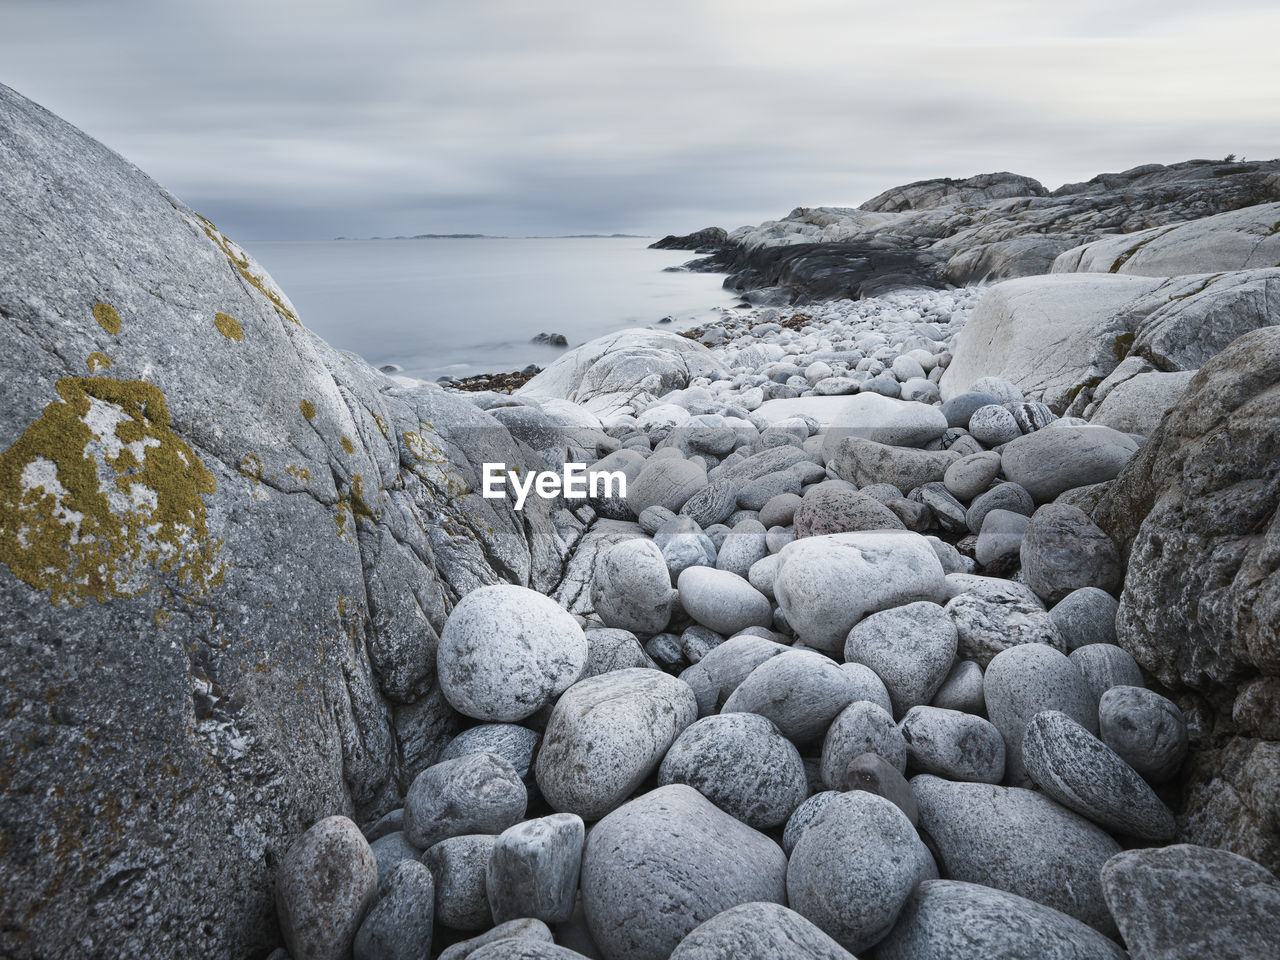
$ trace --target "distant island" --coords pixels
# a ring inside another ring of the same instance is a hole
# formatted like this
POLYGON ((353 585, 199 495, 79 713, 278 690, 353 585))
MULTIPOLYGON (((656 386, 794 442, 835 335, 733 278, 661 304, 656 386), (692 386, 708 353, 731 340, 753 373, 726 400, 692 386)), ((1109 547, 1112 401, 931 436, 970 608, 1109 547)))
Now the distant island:
POLYGON ((365 238, 338 236, 332 239, 340 241, 353 240, 412 240, 435 239, 597 239, 649 239, 644 235, 635 235, 619 233, 605 234, 541 235, 516 236, 491 235, 467 233, 439 234, 430 233, 410 236, 400 235, 389 237, 376 236, 365 238))

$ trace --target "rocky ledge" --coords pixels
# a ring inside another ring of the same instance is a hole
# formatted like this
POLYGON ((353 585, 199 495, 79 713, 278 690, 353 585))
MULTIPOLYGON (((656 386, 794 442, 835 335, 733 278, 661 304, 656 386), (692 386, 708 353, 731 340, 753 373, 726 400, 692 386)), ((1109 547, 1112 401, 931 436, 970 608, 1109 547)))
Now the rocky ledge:
MULTIPOLYGON (((0 198, 0 313, 12 329, 0 420, 0 656, 2 954, 21 958, 174 955, 199 957, 685 960, 1263 957, 1280 947, 1278 653, 1280 327, 1275 326, 1275 203, 1165 224, 1060 250, 1054 274, 957 289, 943 284, 784 310, 729 311, 694 338, 654 330, 618 333, 570 350, 513 393, 457 391, 384 375, 320 342, 248 253, 132 166, 9 89, 0 86, 0 155, 11 178, 0 198), (577 463, 627 482, 580 499, 481 497, 484 466, 499 461, 521 476, 577 463)), ((1022 178, 913 184, 873 201, 869 216, 910 217, 926 206, 1054 200, 1022 178)), ((1164 169, 1126 175, 1114 189, 1125 197, 1165 176, 1164 169)), ((1268 174, 1232 168, 1224 183, 1268 174)))

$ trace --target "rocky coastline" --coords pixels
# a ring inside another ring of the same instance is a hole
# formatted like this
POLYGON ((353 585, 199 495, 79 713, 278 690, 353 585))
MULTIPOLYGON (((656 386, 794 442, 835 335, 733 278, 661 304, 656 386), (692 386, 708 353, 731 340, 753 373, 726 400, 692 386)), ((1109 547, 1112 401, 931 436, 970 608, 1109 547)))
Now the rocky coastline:
POLYGON ((0 192, 0 314, 13 333, 0 390, 0 680, 1 954, 20 958, 138 956, 489 960, 676 960, 1266 957, 1280 948, 1280 240, 1280 162, 1153 165, 1052 191, 1012 173, 905 185, 852 210, 800 209, 778 222, 659 241, 698 250, 752 304, 693 331, 627 330, 572 348, 540 372, 448 388, 379 372, 319 340, 249 253, 118 155, 1 85, 0 155, 11 181, 0 192), (577 463, 627 481, 583 497, 484 497, 485 469, 498 462, 516 476, 577 463))

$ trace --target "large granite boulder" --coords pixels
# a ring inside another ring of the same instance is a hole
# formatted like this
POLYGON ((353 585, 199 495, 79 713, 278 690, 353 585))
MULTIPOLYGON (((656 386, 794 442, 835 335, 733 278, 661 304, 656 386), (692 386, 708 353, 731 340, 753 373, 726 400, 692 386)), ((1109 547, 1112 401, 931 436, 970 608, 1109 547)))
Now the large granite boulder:
POLYGON ((1180 827, 1186 840, 1228 849, 1276 869, 1280 864, 1280 606, 1280 468, 1280 328, 1268 327, 1245 334, 1202 368, 1152 436, 1104 493, 1091 516, 1121 546, 1128 564, 1117 620, 1117 640, 1170 692, 1189 719, 1194 748, 1182 781, 1180 827))
POLYGON ((1168 226, 1160 226, 1133 233, 1108 236, 1062 253, 1054 262, 1053 272, 1096 272, 1157 277, 1232 271, 1276 266, 1280 259, 1280 202, 1251 206, 1168 226))
POLYGON ((479 495, 482 462, 525 463, 526 452, 498 422, 468 401, 433 387, 400 386, 307 332, 287 297, 238 245, 123 159, 5 86, 0 86, 0 311, 7 332, 0 380, 0 846, 0 954, 7 956, 263 956, 279 941, 272 908, 273 874, 294 837, 334 813, 365 823, 399 805, 401 792, 459 725, 435 684, 436 642, 452 604, 472 589, 502 579, 550 592, 582 524, 557 504, 532 499, 522 514, 479 495))

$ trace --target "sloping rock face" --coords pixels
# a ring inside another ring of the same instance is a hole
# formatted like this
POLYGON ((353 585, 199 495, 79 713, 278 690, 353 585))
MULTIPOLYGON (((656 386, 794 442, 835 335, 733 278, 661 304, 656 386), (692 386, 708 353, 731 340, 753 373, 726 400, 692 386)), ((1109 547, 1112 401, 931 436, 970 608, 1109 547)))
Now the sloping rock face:
POLYGON ((1049 193, 1035 180, 1011 174, 990 174, 959 181, 931 180, 890 189, 857 209, 829 207, 798 208, 782 219, 731 230, 721 251, 689 268, 730 273, 725 286, 739 290, 776 284, 792 302, 882 292, 892 287, 943 281, 958 284, 1048 273, 1060 254, 1108 235, 1151 230, 1243 208, 1280 201, 1280 161, 1243 163, 1194 160, 1168 166, 1152 164, 1116 174, 1102 174, 1085 183, 1067 184, 1049 193), (794 245, 840 245, 843 249, 778 251, 794 245))
POLYGON ((1192 755, 1184 772, 1180 826, 1187 841, 1229 849, 1277 870, 1280 860, 1280 517, 1280 328, 1270 327, 1246 333, 1200 369, 1177 404, 1092 510, 1093 519, 1124 549, 1128 563, 1117 621, 1118 641, 1172 693, 1189 717, 1194 738, 1192 755))
POLYGON ((0 954, 7 956, 242 956, 267 953, 274 939, 273 868, 296 834, 331 813, 367 820, 395 806, 407 781, 432 759, 457 722, 434 684, 436 638, 455 600, 479 585, 503 579, 550 591, 581 525, 572 515, 532 501, 523 515, 478 495, 480 463, 527 456, 493 417, 438 389, 400 387, 306 331, 285 295, 237 245, 126 161, 8 88, 0 85, 0 318, 6 330, 5 374, 0 379, 0 875, 4 877, 0 954))
POLYGON ((1254 269, 1280 266, 1280 203, 1270 203, 1231 211, 1171 226, 1156 227, 1140 232, 1105 238, 1062 253, 1055 261, 1051 272, 1104 272, 1146 276, 1168 276, 1254 269))

